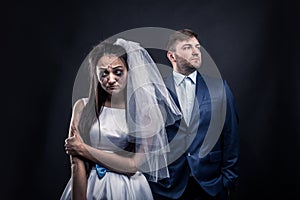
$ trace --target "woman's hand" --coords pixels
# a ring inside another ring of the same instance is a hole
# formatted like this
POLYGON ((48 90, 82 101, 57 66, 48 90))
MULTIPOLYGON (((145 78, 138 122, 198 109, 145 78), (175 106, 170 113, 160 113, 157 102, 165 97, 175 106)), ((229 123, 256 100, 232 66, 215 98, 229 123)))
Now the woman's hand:
POLYGON ((68 155, 79 156, 84 156, 84 153, 86 149, 85 144, 79 133, 77 128, 73 125, 72 124, 71 129, 72 136, 67 138, 65 141, 65 148, 66 152, 68 155))

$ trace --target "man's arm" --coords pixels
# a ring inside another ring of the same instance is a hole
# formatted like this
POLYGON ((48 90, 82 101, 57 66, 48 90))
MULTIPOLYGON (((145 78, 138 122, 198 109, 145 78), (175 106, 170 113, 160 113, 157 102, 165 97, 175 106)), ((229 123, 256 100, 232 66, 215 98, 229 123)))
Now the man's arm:
POLYGON ((226 94, 227 104, 225 123, 223 128, 221 137, 223 137, 223 167, 222 165, 223 182, 224 186, 229 189, 234 189, 236 183, 239 176, 239 167, 238 165, 239 161, 240 143, 238 129, 238 117, 235 105, 234 98, 228 84, 224 80, 224 85, 226 94))

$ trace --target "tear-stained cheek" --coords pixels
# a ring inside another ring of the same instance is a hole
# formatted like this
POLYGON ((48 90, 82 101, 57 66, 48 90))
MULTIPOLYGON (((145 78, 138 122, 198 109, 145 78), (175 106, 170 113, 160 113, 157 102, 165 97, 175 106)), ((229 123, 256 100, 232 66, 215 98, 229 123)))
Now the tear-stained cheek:
POLYGON ((124 82, 128 79, 124 76, 120 76, 122 77, 118 77, 117 80, 119 82, 124 82))
POLYGON ((101 77, 102 78, 99 77, 98 79, 101 85, 105 85, 107 81, 106 80, 108 79, 101 77))

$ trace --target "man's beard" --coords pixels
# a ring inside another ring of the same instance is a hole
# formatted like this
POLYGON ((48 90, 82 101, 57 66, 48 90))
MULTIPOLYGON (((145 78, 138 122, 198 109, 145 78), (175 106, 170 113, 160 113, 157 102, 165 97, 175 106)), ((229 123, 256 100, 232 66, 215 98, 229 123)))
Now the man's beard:
POLYGON ((198 66, 197 64, 196 66, 189 62, 189 61, 178 56, 176 56, 177 67, 183 71, 185 75, 186 74, 189 74, 193 72, 199 68, 201 64, 201 62, 198 66))

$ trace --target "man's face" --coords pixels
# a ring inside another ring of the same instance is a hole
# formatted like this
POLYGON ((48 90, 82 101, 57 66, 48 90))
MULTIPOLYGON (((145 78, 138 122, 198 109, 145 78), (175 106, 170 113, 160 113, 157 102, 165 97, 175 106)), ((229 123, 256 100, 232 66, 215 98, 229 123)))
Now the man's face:
POLYGON ((178 41, 175 47, 175 51, 174 54, 176 62, 176 67, 177 67, 179 71, 193 71, 201 66, 201 62, 202 62, 201 58, 200 45, 199 41, 194 37, 191 38, 183 41, 178 41))

